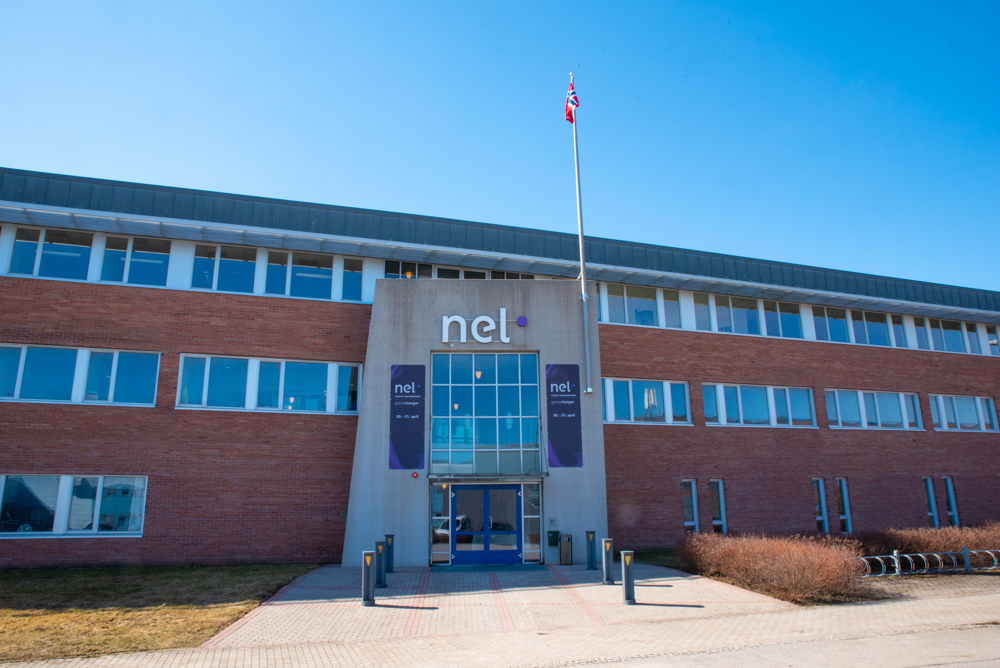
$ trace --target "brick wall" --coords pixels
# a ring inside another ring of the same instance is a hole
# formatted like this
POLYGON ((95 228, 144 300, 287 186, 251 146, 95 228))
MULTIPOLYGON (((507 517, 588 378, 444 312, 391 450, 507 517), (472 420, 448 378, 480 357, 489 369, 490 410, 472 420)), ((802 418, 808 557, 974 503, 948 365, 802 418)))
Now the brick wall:
POLYGON ((610 532, 622 549, 673 546, 684 536, 680 480, 697 479, 701 531, 712 530, 708 479, 724 478, 729 531, 815 533, 811 478, 825 477, 831 534, 838 534, 836 477, 847 477, 854 530, 925 526, 927 516, 922 477, 933 475, 940 522, 948 523, 943 475, 953 475, 960 518, 964 525, 1000 520, 1000 510, 994 500, 1000 495, 1000 434, 931 431, 928 393, 1000 396, 1000 358, 708 333, 607 325, 600 325, 602 372, 605 377, 689 381, 694 426, 608 425, 604 428, 610 532), (812 387, 819 429, 736 427, 705 427, 702 406, 702 382, 812 387), (924 431, 829 430, 826 419, 824 388, 919 392, 924 431))
POLYGON ((364 362, 371 306, 255 296, 244 296, 0 277, 0 342, 161 351, 156 408, 20 403, 0 403, 0 472, 30 474, 149 475, 144 537, 124 538, 0 540, 0 567, 113 563, 192 563, 339 562, 342 548, 357 420, 354 416, 276 414, 174 409, 181 352, 348 362, 364 362))

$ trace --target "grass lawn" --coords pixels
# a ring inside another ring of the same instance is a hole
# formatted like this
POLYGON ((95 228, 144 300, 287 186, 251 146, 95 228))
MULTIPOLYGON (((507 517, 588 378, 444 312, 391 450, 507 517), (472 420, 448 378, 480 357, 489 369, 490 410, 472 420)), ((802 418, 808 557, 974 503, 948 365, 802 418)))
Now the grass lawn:
POLYGON ((110 653, 198 646, 267 599, 292 580, 316 567, 297 565, 283 566, 90 568, 92 569, 0 571, 0 662, 90 656, 110 653))

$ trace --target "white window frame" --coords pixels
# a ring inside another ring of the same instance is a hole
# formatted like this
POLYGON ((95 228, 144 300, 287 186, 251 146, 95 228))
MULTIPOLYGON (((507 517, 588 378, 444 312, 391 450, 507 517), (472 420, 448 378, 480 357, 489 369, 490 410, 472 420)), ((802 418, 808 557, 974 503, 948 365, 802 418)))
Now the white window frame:
POLYGON ((924 476, 923 483, 927 508, 927 517, 929 526, 935 528, 939 528, 939 519, 932 476, 924 476))
POLYGON ((848 482, 846 477, 836 477, 835 481, 837 485, 838 493, 838 497, 843 508, 844 513, 839 513, 839 519, 841 522, 841 533, 853 533, 853 525, 849 495, 848 482))
POLYGON ((822 477, 812 477, 812 487, 814 493, 818 493, 821 514, 814 516, 816 523, 822 522, 823 529, 818 533, 829 534, 829 518, 825 493, 825 479, 822 477))
POLYGON ((713 532, 717 528, 721 529, 718 533, 728 534, 728 528, 726 506, 724 479, 709 479, 709 494, 717 493, 718 497, 720 513, 720 520, 716 520, 712 517, 713 532))
POLYGON ((146 508, 149 492, 149 478, 145 475, 122 473, 103 475, 99 474, 77 473, 68 475, 41 473, 9 473, 0 475, 0 503, 1 505, 7 477, 25 475, 51 477, 59 478, 58 494, 54 514, 53 530, 49 532, 12 532, 0 533, 0 540, 30 540, 60 538, 141 538, 146 527, 146 508), (143 528, 139 531, 99 531, 99 519, 104 480, 108 478, 142 478, 145 482, 144 493, 141 511, 143 528), (74 478, 98 478, 97 494, 94 512, 94 519, 91 530, 69 530, 68 525, 74 478))
POLYGON ((987 428, 984 412, 984 402, 992 415, 992 424, 1000 428, 997 420, 995 400, 991 397, 982 396, 930 394, 929 401, 935 403, 939 421, 937 426, 932 426, 935 431, 942 431, 966 433, 1000 433, 997 428, 991 429, 987 428), (974 399, 979 425, 979 429, 961 429, 957 423, 958 417, 956 408, 956 428, 949 428, 947 422, 947 413, 945 409, 945 399, 968 398, 974 399))
POLYGON ((953 476, 942 476, 946 493, 947 511, 951 526, 960 527, 960 523, 954 486, 953 476))
POLYGON ((828 422, 829 429, 862 430, 866 429, 871 430, 891 431, 895 430, 914 431, 924 430, 920 412, 919 395, 915 392, 898 392, 874 390, 861 390, 830 388, 824 388, 824 396, 830 391, 834 394, 834 405, 837 416, 837 423, 828 422), (896 394, 901 414, 901 427, 886 427, 881 425, 881 418, 878 414, 878 394, 896 394), (849 392, 855 394, 859 403, 860 426, 843 426, 839 392, 849 392), (867 409, 864 399, 865 394, 876 394, 875 400, 876 410, 876 425, 870 425, 868 421, 867 409), (916 396, 916 427, 910 427, 907 412, 907 396, 916 396))
POLYGON ((255 412, 308 415, 358 415, 360 410, 363 370, 363 364, 358 363, 338 362, 283 358, 270 358, 182 353, 178 369, 178 381, 175 400, 175 409, 184 410, 231 411, 240 412, 255 412), (286 363, 295 362, 327 365, 327 406, 325 411, 297 410, 282 410, 286 363), (213 358, 248 360, 245 403, 243 407, 219 407, 207 405, 207 401, 211 362, 213 358), (260 363, 262 363, 280 363, 278 395, 280 405, 276 408, 257 407, 260 363), (185 364, 186 359, 205 359, 201 404, 185 404, 180 402, 185 364), (339 371, 340 367, 358 368, 357 392, 358 396, 358 410, 341 411, 336 409, 339 380, 339 371))
POLYGON ((812 388, 806 387, 780 386, 764 386, 749 384, 715 383, 703 383, 703 386, 715 386, 715 391, 718 422, 705 422, 706 426, 717 427, 771 428, 817 429, 816 405, 812 388), (812 422, 808 425, 796 425, 792 423, 790 399, 787 407, 789 412, 789 424, 781 424, 777 423, 776 406, 774 395, 775 390, 782 390, 786 391, 793 390, 805 390, 809 393, 809 397, 812 422), (740 387, 761 387, 766 390, 768 407, 768 424, 744 424, 742 413, 742 399, 740 387), (730 422, 725 403, 725 387, 735 387, 739 414, 738 421, 730 422))
POLYGON ((676 425, 693 426, 691 407, 690 385, 687 381, 673 380, 635 379, 608 377, 601 379, 605 405, 604 410, 606 424, 629 424, 658 426, 669 425, 676 425), (632 389, 632 381, 660 383, 663 387, 664 404, 664 422, 650 421, 636 421, 632 389), (616 420, 614 410, 614 399, 613 384, 615 382, 628 382, 629 420, 616 420), (672 413, 672 398, 670 388, 672 384, 684 385, 685 391, 685 406, 688 417, 687 421, 674 421, 672 413))
POLYGON ((696 533, 700 533, 697 485, 696 479, 690 478, 681 479, 682 495, 682 520, 684 529, 686 532, 690 530, 696 533), (683 520, 683 506, 684 494, 686 489, 690 489, 692 505, 692 521, 683 520))
POLYGON ((20 348, 20 353, 13 397, 0 397, 0 403, 5 402, 55 404, 81 404, 86 405, 149 408, 155 408, 158 395, 159 377, 163 355, 159 351, 82 348, 67 346, 25 344, 12 344, 0 342, 0 348, 20 348), (45 399, 20 399, 28 347, 77 351, 71 387, 71 398, 67 400, 45 399), (114 395, 117 379, 119 353, 155 354, 157 361, 152 403, 114 402, 114 395), (89 400, 85 399, 86 385, 89 374, 89 363, 93 353, 113 353, 108 400, 89 400))

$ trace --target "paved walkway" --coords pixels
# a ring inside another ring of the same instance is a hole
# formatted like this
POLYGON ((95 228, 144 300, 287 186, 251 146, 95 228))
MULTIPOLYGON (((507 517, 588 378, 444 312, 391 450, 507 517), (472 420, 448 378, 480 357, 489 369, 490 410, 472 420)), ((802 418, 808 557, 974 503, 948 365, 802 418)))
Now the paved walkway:
POLYGON ((663 568, 638 566, 635 606, 621 606, 621 587, 601 586, 599 574, 579 567, 552 567, 523 571, 476 572, 406 569, 389 577, 389 588, 376 591, 378 607, 364 608, 359 604, 360 570, 326 566, 298 579, 261 607, 198 648, 24 664, 64 668, 314 668, 324 666, 561 666, 603 663, 668 666, 681 661, 711 666, 740 663, 767 665, 784 658, 786 664, 861 665, 864 655, 879 657, 881 665, 930 665, 942 657, 965 661, 1000 662, 1000 576, 976 575, 915 579, 884 586, 894 594, 894 599, 854 605, 797 607, 717 582, 663 568), (853 647, 859 660, 853 662, 844 650, 853 647))

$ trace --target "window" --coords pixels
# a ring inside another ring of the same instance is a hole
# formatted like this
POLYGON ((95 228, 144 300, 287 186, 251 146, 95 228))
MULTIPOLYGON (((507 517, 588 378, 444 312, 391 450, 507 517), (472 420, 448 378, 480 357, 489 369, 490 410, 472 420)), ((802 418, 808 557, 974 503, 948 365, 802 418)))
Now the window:
POLYGON ((709 490, 711 506, 713 530, 714 533, 727 533, 727 527, 725 501, 724 481, 720 479, 709 479, 709 490))
POLYGON ((362 296, 362 275, 363 261, 359 259, 345 258, 344 262, 342 292, 342 300, 360 301, 362 296))
POLYGON ((998 340, 997 327, 994 325, 987 325, 986 330, 988 345, 988 351, 991 356, 1000 356, 1000 340, 998 340))
POLYGON ((966 333, 967 333, 968 351, 973 354, 982 354, 978 335, 977 326, 973 323, 965 323, 966 333))
POLYGON ((289 293, 291 296, 329 300, 332 294, 333 256, 305 253, 292 253, 290 284, 290 289, 289 293))
POLYGON ((42 277, 87 280, 93 240, 93 233, 68 230, 19 228, 16 232, 10 272, 14 274, 36 275, 42 277))
MULTIPOLYGON (((607 291, 609 318, 609 322, 614 323, 653 326, 658 326, 656 288, 633 286, 626 286, 618 284, 607 284, 607 291)), ((679 323, 679 305, 678 303, 677 316, 679 323)))
POLYGON ((0 534, 7 538, 27 538, 41 535, 80 536, 104 535, 109 536, 138 536, 142 532, 147 480, 144 476, 90 476, 84 477, 49 475, 0 475, 0 534))
POLYGON ((882 346, 890 346, 887 318, 885 314, 857 311, 851 311, 855 343, 882 346))
POLYGON ((935 528, 939 526, 939 522, 933 485, 933 481, 931 477, 924 477, 923 480, 927 506, 927 521, 929 526, 935 528))
POLYGON ((524 354, 432 354, 431 443, 431 473, 503 475, 540 472, 538 355, 524 354))
POLYGON ((162 239, 128 238, 108 236, 106 242, 101 272, 101 281, 142 285, 165 286, 166 282, 171 241, 162 239))
POLYGON ((706 424, 720 424, 754 426, 800 427, 815 427, 814 412, 811 389, 799 388, 704 384, 703 389, 703 402, 706 424))
POLYGON ((848 343, 850 339, 848 331, 846 310, 835 308, 826 308, 818 306, 813 306, 814 323, 817 340, 848 343))
POLYGON ((829 525, 828 521, 824 479, 822 478, 813 478, 812 483, 814 503, 814 511, 817 533, 829 533, 829 525))
POLYGON ((767 336, 791 338, 802 338, 799 304, 770 301, 764 300, 763 305, 767 336))
POLYGON ((685 382, 635 380, 602 379, 604 386, 603 398, 606 403, 610 401, 612 405, 604 407, 605 420, 617 422, 636 422, 670 424, 691 424, 687 387, 685 382))
POLYGON ((682 493, 683 515, 684 528, 685 532, 699 532, 698 511, 696 480, 681 480, 682 493))
POLYGON ((437 278, 442 279, 461 279, 461 270, 457 269, 445 268, 437 268, 437 278))
POLYGON ((709 295, 702 293, 694 293, 694 303, 695 311, 696 329, 702 331, 712 331, 709 301, 709 295))
POLYGON ((290 275, 288 270, 289 254, 284 252, 268 251, 268 261, 265 280, 265 294, 273 294, 284 295, 288 293, 288 282, 287 280, 290 275))
POLYGON ((523 545, 525 562, 541 562, 541 532, 540 528, 541 502, 540 484, 522 484, 522 490, 524 502, 522 507, 523 523, 523 545))
POLYGON ((918 349, 929 350, 930 348, 928 331, 925 319, 921 317, 914 317, 914 322, 918 349))
MULTIPOLYGON (((393 261, 387 260, 385 263, 385 270, 384 274, 385 278, 421 279, 433 277, 433 267, 429 264, 393 261)), ((495 274, 501 274, 501 279, 503 272, 492 272, 495 274)))
POLYGON ((838 494, 838 513, 840 521, 840 533, 851 533, 853 529, 850 508, 847 479, 842 477, 836 479, 838 494))
POLYGON ((891 315, 892 330, 894 341, 894 347, 907 348, 909 347, 902 316, 898 315, 891 315))
MULTIPOLYGON (((465 270, 454 268, 448 268, 440 267, 435 270, 438 279, 453 279, 482 280, 487 278, 487 272, 478 270, 465 270)), ((511 274, 513 277, 515 274, 511 274)))
POLYGON ((159 359, 158 353, 29 346, 0 346, 0 398, 24 401, 106 403, 155 406, 159 359))
POLYGON ((966 352, 965 347, 962 324, 956 321, 952 321, 933 319, 928 319, 927 321, 930 332, 930 339, 933 345, 934 351, 966 352))
POLYGON ((757 306, 757 300, 737 297, 715 295, 717 331, 722 332, 757 335, 761 334, 758 317, 757 306))
POLYGON ((126 263, 130 243, 130 239, 118 237, 107 237, 105 241, 105 249, 100 280, 111 282, 124 282, 126 263))
POLYGON ((450 500, 450 488, 448 484, 433 484, 431 490, 432 564, 449 564, 451 551, 450 540, 451 531, 450 516, 451 505, 450 500))
POLYGON ((192 279, 192 288, 212 289, 228 292, 252 293, 254 288, 257 250, 253 248, 234 246, 214 246, 196 245, 192 279))
POLYGON ((825 395, 829 427, 857 428, 918 429, 920 425, 917 395, 912 393, 872 392, 849 390, 826 390, 825 395))
POLYGON ((316 362, 270 360, 215 356, 198 356, 184 354, 182 358, 177 403, 177 407, 247 410, 272 410, 325 413, 340 412, 356 412, 358 408, 360 369, 358 365, 316 362))
POLYGON ((935 429, 944 430, 981 431, 997 431, 997 421, 994 400, 989 397, 979 397, 940 395, 929 395, 932 418, 932 423, 935 429))
POLYGON ((682 324, 681 321, 679 297, 678 291, 665 289, 662 292, 664 307, 664 326, 670 328, 681 328, 682 324))
POLYGON ((951 476, 944 476, 943 478, 946 494, 947 508, 949 524, 956 527, 960 526, 953 480, 951 476))
POLYGON ((491 280, 532 280, 536 277, 532 274, 511 272, 491 271, 490 276, 491 280))

